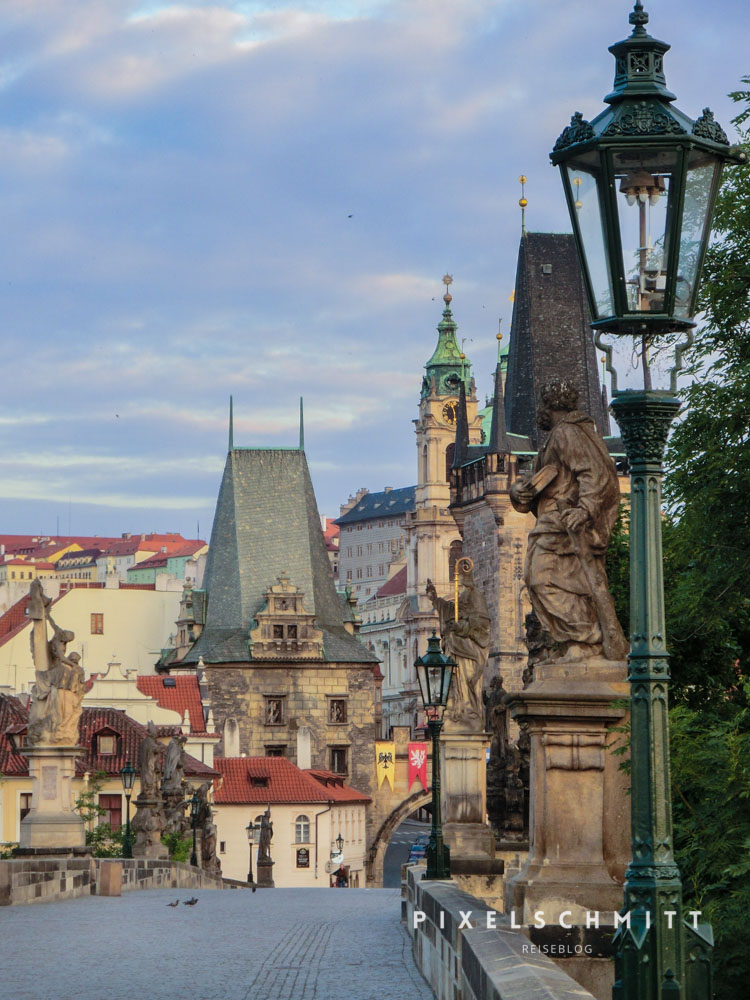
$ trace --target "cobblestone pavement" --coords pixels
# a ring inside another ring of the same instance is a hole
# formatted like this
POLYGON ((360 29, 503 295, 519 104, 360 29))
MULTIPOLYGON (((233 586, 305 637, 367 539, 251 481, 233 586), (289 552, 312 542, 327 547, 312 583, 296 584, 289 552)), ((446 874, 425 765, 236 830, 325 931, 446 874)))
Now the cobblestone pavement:
POLYGON ((244 890, 210 891, 163 890, 131 891, 118 898, 89 897, 61 902, 0 908, 0 997, 16 1000, 244 1000, 433 1000, 433 994, 413 964, 409 939, 400 922, 399 890, 273 889, 254 893, 244 890), (198 896, 198 905, 169 908, 166 903, 198 896))

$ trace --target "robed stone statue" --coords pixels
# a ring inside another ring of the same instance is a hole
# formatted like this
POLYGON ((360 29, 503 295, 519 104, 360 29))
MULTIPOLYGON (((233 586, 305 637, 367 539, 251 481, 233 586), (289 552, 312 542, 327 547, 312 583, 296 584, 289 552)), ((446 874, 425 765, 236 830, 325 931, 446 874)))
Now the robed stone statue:
POLYGON ((439 617, 443 651, 456 661, 457 666, 445 714, 446 728, 468 732, 482 732, 484 727, 484 708, 482 696, 483 677, 488 658, 490 635, 490 616, 485 598, 474 582, 473 565, 470 559, 462 558, 457 562, 458 584, 458 609, 455 599, 440 598, 431 580, 427 581, 426 593, 439 617))
POLYGON ((525 568, 525 581, 531 605, 541 627, 548 659, 580 659, 603 656, 611 660, 623 660, 629 649, 614 609, 605 571, 605 555, 618 512, 619 490, 614 463, 592 418, 577 409, 578 391, 565 379, 543 385, 537 425, 549 434, 537 457, 534 472, 518 478, 510 487, 510 500, 519 512, 533 512, 537 520, 529 535, 525 568))
POLYGON ((77 746, 85 677, 78 653, 67 653, 67 646, 74 638, 74 632, 58 627, 49 613, 50 598, 45 596, 39 579, 31 583, 28 614, 32 622, 31 647, 35 670, 35 682, 31 696, 27 742, 28 746, 77 746), (47 622, 52 630, 52 637, 47 639, 47 622))
POLYGON ((257 862, 271 862, 270 850, 270 846, 273 834, 273 824, 271 820, 270 806, 261 816, 259 840, 259 846, 257 858, 257 862))

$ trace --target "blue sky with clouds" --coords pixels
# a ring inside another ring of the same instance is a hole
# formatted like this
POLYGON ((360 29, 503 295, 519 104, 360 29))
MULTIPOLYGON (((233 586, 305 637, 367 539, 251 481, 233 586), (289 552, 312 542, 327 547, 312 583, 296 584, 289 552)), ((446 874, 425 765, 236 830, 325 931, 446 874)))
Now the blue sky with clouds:
MULTIPOLYGON (((413 429, 423 365, 433 350, 445 270, 454 274, 454 312, 482 394, 489 392, 498 316, 507 332, 519 234, 518 174, 527 174, 528 227, 546 232, 569 229, 559 183, 546 155, 574 110, 596 115, 612 82, 613 60, 606 47, 629 33, 625 0, 491 0, 196 0, 180 3, 116 0, 5 0, 0 8, 0 310, 5 348, 0 413, 0 532, 118 533, 127 530, 209 530, 225 454, 228 396, 235 395, 235 443, 274 446, 296 442, 298 395, 305 397, 307 451, 321 511, 333 515, 351 490, 411 484, 416 478, 413 429)), ((673 45, 664 65, 679 107, 695 118, 707 103, 727 128, 733 107, 727 95, 750 70, 750 20, 744 0, 652 0, 650 31, 673 45)))

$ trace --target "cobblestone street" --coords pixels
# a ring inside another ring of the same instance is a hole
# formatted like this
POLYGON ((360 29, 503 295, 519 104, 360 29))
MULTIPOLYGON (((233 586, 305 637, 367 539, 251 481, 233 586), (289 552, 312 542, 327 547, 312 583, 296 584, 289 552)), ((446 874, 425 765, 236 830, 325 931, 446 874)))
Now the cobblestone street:
POLYGON ((277 889, 262 891, 132 891, 119 898, 89 897, 65 902, 12 907, 0 911, 0 994, 15 1000, 243 1000, 382 1000, 386 997, 432 1000, 432 993, 413 964, 409 940, 399 920, 399 890, 303 890, 277 889), (181 903, 195 894, 200 901, 193 907, 181 903), (166 906, 179 897, 179 908, 166 906))

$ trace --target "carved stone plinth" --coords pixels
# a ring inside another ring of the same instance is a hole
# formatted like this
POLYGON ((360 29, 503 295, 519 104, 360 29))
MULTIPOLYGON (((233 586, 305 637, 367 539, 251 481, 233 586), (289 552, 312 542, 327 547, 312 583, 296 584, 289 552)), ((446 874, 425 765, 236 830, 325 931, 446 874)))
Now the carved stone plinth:
POLYGON ((273 879, 273 868, 274 862, 269 860, 257 861, 257 875, 256 884, 257 888, 272 888, 276 886, 273 879))
POLYGON ((530 814, 530 853, 524 868, 507 883, 507 907, 515 909, 518 924, 533 924, 535 911, 543 911, 547 923, 556 922, 563 911, 571 911, 568 922, 584 924, 586 910, 602 912, 602 921, 612 920, 611 912, 622 907, 624 874, 630 852, 630 808, 627 777, 619 767, 622 757, 610 753, 619 736, 610 729, 623 721, 628 707, 614 703, 628 698, 625 661, 591 660, 542 662, 535 666, 534 682, 510 702, 512 717, 526 726, 531 739, 530 814))
POLYGON ((482 859, 494 857, 494 836, 486 820, 486 753, 490 739, 486 733, 466 733, 444 732, 441 736, 441 773, 442 825, 445 842, 450 846, 452 860, 473 858, 482 859))
POLYGON ((20 824, 20 849, 63 849, 82 848, 85 844, 85 829, 82 819, 73 809, 72 781, 75 774, 75 758, 84 752, 82 748, 75 746, 31 746, 23 750, 29 761, 29 773, 32 783, 32 808, 20 824))
POLYGON ((169 856, 168 848, 161 842, 161 835, 164 829, 165 823, 161 799, 149 798, 139 795, 136 800, 136 812, 131 825, 135 838, 132 850, 134 858, 165 859, 169 856))

